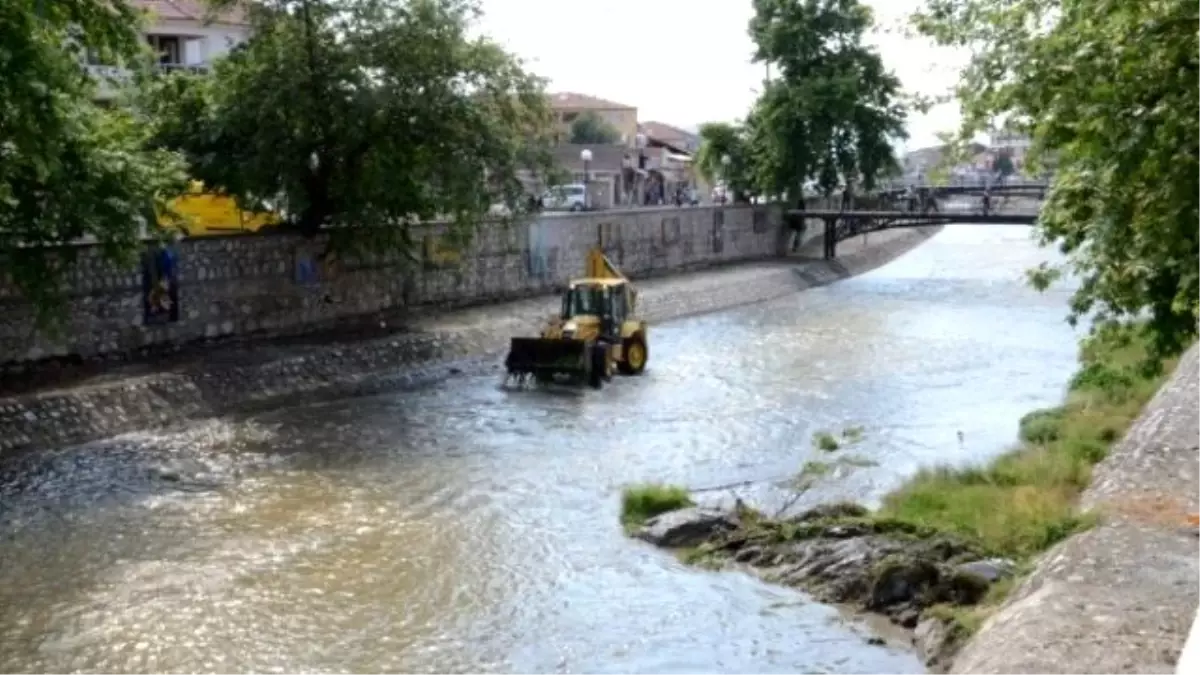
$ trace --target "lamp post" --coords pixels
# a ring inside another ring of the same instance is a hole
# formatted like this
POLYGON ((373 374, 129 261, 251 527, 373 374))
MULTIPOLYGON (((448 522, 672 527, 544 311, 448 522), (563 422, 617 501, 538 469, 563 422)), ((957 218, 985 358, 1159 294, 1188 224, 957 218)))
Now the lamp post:
POLYGON ((731 157, 727 154, 723 154, 720 160, 722 167, 722 181, 724 185, 722 192, 722 204, 728 203, 730 186, 728 178, 731 161, 731 157))
POLYGON ((588 211, 590 204, 590 200, 589 179, 590 181, 589 171, 590 163, 593 156, 590 149, 584 148, 580 154, 583 165, 584 201, 583 209, 588 211))

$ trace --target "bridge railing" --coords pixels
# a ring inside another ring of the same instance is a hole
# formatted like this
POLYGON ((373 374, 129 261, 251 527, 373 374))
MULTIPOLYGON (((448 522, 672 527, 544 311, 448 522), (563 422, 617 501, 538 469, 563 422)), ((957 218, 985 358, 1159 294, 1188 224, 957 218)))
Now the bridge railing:
POLYGON ((910 187, 917 188, 941 188, 986 189, 990 188, 1017 189, 1021 188, 1038 189, 1044 189, 1049 187, 1049 181, 1045 179, 1033 179, 1021 177, 996 178, 986 177, 957 177, 953 176, 941 181, 910 181, 901 179, 888 181, 879 186, 880 191, 902 191, 910 187))

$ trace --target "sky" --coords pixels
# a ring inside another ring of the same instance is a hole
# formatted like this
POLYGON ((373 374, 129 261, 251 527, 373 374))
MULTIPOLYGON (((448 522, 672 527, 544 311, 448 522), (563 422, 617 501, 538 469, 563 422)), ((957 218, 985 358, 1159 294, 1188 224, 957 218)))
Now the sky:
MULTIPOLYGON (((752 45, 746 29, 752 13, 751 0, 493 0, 482 0, 484 15, 478 28, 524 60, 528 69, 549 79, 549 90, 583 93, 637 107, 640 121, 656 120, 677 126, 694 127, 709 121, 732 121, 742 118, 753 102, 764 75, 764 65, 751 63, 752 45)), ((908 90, 932 95, 942 93, 955 83, 965 55, 918 39, 906 38, 892 31, 874 35, 871 40, 908 90)), ((905 151, 937 144, 937 132, 954 130, 960 117, 956 104, 946 104, 909 120, 909 137, 905 151)), ((874 9, 877 21, 883 27, 899 26, 922 0, 862 0, 874 9)))

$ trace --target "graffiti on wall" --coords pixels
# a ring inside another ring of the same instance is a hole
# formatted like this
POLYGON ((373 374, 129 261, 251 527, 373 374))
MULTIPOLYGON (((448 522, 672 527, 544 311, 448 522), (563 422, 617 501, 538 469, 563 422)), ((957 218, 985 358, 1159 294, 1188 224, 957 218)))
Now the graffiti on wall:
POLYGON ((178 254, 174 247, 161 246, 152 248, 142 255, 142 280, 143 322, 147 325, 154 325, 177 322, 180 316, 178 286, 178 254))
POLYGON ((556 223, 554 218, 539 218, 528 224, 527 274, 530 279, 544 282, 553 278, 556 272, 556 264, 557 252, 564 243, 564 228, 561 222, 556 223))
POLYGON ((462 261, 461 250, 447 236, 432 234, 426 234, 423 239, 423 256, 424 264, 427 269, 432 269, 458 266, 462 261))

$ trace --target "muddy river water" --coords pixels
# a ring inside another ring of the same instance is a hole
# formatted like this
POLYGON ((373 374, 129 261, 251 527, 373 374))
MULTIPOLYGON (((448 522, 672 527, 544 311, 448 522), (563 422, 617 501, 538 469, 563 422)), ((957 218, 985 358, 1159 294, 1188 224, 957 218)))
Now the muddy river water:
POLYGON ((27 457, 0 470, 0 671, 215 671, 662 672, 921 672, 921 664, 902 644, 868 645, 866 627, 797 593, 743 576, 690 570, 665 553, 625 538, 617 522, 622 484, 653 479, 701 488, 750 480, 746 492, 770 501, 778 484, 820 453, 810 442, 815 431, 862 426, 862 440, 839 452, 854 459, 815 482, 805 499, 876 498, 924 463, 981 461, 1011 445, 1022 413, 1057 401, 1074 364, 1075 334, 1064 322, 1066 291, 1038 294, 1023 285, 1023 270, 1051 255, 1034 247, 1027 228, 956 226, 877 272, 779 300, 654 327, 650 367, 644 377, 618 380, 603 391, 504 391, 495 372, 468 373, 418 390, 287 410, 243 420, 216 420, 179 434, 135 437, 27 457))

